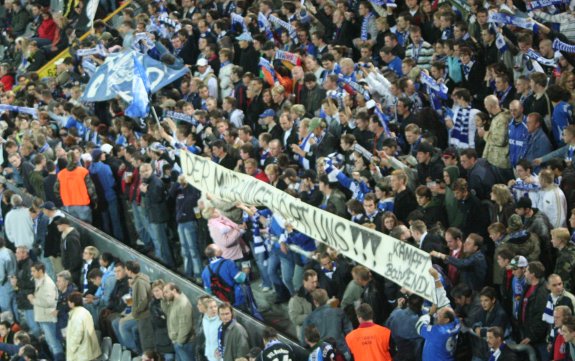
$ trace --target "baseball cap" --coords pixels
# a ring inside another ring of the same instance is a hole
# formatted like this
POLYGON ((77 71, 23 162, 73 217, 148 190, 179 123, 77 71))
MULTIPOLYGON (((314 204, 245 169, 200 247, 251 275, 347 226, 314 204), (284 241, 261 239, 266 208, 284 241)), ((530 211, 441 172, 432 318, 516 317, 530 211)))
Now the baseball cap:
POLYGON ((312 118, 309 124, 308 129, 310 131, 312 131, 316 129, 316 128, 321 126, 322 119, 315 117, 313 118, 312 118))
POLYGON ((448 147, 443 151, 442 156, 444 158, 448 157, 455 158, 457 157, 457 153, 455 149, 451 147, 448 147))
POLYGON ((53 222, 57 225, 61 225, 64 224, 70 225, 71 223, 69 219, 65 217, 56 217, 53 222))
POLYGON ((199 58, 196 63, 196 66, 207 66, 208 64, 208 63, 207 59, 203 58, 199 58))
POLYGON ((524 268, 528 266, 528 262, 526 258, 523 256, 518 255, 520 256, 516 256, 511 260, 510 264, 510 268, 515 269, 520 268, 524 268))
POLYGON ((236 37, 236 40, 241 41, 246 41, 250 42, 254 40, 249 32, 245 32, 240 35, 241 36, 236 37))
POLYGON ((97 148, 95 149, 93 149, 91 153, 91 156, 93 160, 100 160, 100 157, 102 153, 101 149, 97 148))
POLYGON ((275 115, 275 111, 272 109, 266 109, 264 112, 259 115, 259 118, 272 117, 276 116, 275 115))
POLYGON ((56 209, 55 204, 53 202, 49 201, 45 202, 39 207, 42 209, 50 210, 51 211, 56 209))

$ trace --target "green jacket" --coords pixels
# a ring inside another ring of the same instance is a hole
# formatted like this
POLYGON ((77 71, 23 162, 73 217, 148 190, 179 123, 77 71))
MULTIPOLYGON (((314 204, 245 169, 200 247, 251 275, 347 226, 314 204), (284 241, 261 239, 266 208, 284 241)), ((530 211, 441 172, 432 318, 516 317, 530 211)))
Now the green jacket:
POLYGON ((177 298, 170 302, 163 300, 162 303, 162 308, 167 317, 167 326, 169 338, 175 343, 182 345, 190 342, 194 335, 192 316, 193 308, 188 298, 183 293, 177 298))
POLYGON ((23 8, 21 8, 18 12, 13 14, 12 21, 12 28, 15 35, 21 35, 25 31, 27 26, 31 19, 30 18, 30 14, 23 8))
POLYGON ((234 361, 238 358, 244 357, 249 351, 249 347, 248 336, 246 329, 240 324, 236 320, 232 320, 231 324, 227 328, 224 335, 224 348, 223 361, 234 361))
POLYGON ((459 177, 459 168, 456 166, 449 166, 444 169, 445 173, 446 171, 450 177, 451 181, 451 185, 447 187, 445 193, 445 207, 447 212, 448 222, 449 227, 455 227, 462 228, 465 218, 463 213, 459 211, 458 206, 458 202, 455 198, 452 188, 453 184, 459 177))
POLYGON ((139 273, 134 276, 132 284, 132 300, 133 298, 132 312, 131 313, 134 319, 138 320, 150 317, 150 312, 148 306, 150 302, 151 289, 149 277, 146 274, 139 273))

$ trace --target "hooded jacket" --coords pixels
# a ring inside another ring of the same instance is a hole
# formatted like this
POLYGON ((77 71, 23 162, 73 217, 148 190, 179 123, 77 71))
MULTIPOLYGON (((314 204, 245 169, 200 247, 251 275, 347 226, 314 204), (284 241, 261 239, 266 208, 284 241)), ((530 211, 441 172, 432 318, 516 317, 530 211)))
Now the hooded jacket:
POLYGON ((459 168, 456 166, 449 166, 444 169, 445 172, 447 172, 451 180, 451 184, 445 188, 445 207, 447 212, 448 226, 461 228, 465 221, 465 217, 458 209, 458 203, 455 197, 452 189, 454 182, 458 179, 460 175, 459 168))

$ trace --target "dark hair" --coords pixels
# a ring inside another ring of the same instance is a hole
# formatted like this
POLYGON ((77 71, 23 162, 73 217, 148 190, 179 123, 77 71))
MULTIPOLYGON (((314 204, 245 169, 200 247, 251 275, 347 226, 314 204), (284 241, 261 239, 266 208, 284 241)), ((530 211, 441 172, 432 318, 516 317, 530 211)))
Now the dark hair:
POLYGON ((263 330, 262 335, 262 337, 267 340, 271 340, 277 338, 278 334, 277 330, 272 327, 267 327, 263 330))
POLYGON ((77 292, 72 292, 68 297, 67 301, 73 304, 74 304, 75 307, 82 306, 83 304, 83 297, 82 293, 75 291, 77 292))
POLYGON ((510 249, 506 247, 503 247, 497 251, 497 256, 501 257, 502 259, 509 260, 513 259, 514 255, 515 256, 514 252, 510 249))
POLYGON ((101 278, 103 277, 103 273, 100 269, 96 268, 94 268, 88 272, 88 280, 92 280, 98 278, 98 277, 101 278))
POLYGON ((492 300, 497 298, 497 293, 493 287, 485 286, 480 292, 480 296, 488 297, 489 299, 493 299, 492 300))
POLYGON ((307 269, 309 270, 304 271, 303 276, 303 280, 306 281, 310 278, 312 277, 316 277, 318 276, 316 271, 312 269, 307 269))
POLYGON ((502 339, 503 337, 503 332, 501 328, 497 326, 493 326, 493 327, 488 328, 487 332, 490 333, 492 333, 495 338, 499 338, 502 339))
POLYGON ((468 298, 472 296, 473 291, 468 285, 464 283, 459 283, 461 284, 458 284, 454 287, 453 288, 450 293, 451 297, 455 299, 456 298, 464 297, 468 298))
POLYGON ((45 265, 41 262, 37 262, 32 265, 32 267, 37 271, 43 271, 41 272, 45 273, 45 269, 46 269, 45 265))
POLYGON ((320 341, 320 335, 319 331, 316 326, 312 324, 305 328, 304 333, 304 338, 309 342, 314 344, 320 341))
POLYGON ((125 266, 127 270, 135 274, 138 274, 140 271, 140 265, 137 261, 133 260, 131 260, 126 262, 125 266))
POLYGON ((478 158, 476 150, 473 148, 465 148, 467 149, 463 149, 460 153, 460 156, 467 156, 465 157, 472 159, 470 158, 476 159, 478 158))
POLYGON ((536 278, 540 279, 544 277, 545 275, 545 267, 541 262, 537 261, 531 261, 533 262, 529 262, 528 267, 529 272, 533 274, 536 278))

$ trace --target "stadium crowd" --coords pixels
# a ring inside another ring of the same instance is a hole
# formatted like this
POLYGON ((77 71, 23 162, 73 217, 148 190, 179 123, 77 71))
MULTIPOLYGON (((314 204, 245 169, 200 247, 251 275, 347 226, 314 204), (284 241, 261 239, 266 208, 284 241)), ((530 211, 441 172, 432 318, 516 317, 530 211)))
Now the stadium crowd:
MULTIPOLYGON (((286 311, 295 340, 309 351, 309 360, 490 360, 516 360, 532 353, 539 361, 575 360, 575 191, 575 137, 574 4, 560 0, 541 1, 311 0, 298 2, 227 0, 136 1, 121 11, 119 22, 94 21, 89 36, 78 40, 90 23, 84 0, 54 4, 5 0, 0 7, 3 59, 0 65, 1 198, 0 217, 4 238, 0 239, 0 360, 95 360, 101 358, 100 337, 109 337, 143 360, 297 360, 293 348, 278 339, 278 330, 268 326, 256 344, 234 314, 238 309, 270 324, 277 324, 257 302, 260 295, 274 297, 273 309, 286 311), (296 229, 272 209, 227 201, 199 191, 182 175, 181 152, 203 156, 225 168, 251 176, 311 205, 429 252, 437 296, 434 305, 296 229), (175 70, 187 67, 190 72, 153 95, 151 104, 161 118, 132 119, 125 114, 129 105, 119 96, 109 101, 86 102, 81 95, 106 58, 128 51, 141 52, 175 70), (91 224, 202 286, 209 295, 191 301, 176 284, 146 276, 137 261, 97 250, 66 214, 91 224), (70 57, 58 59, 54 76, 39 77, 37 70, 70 44, 70 57), (29 205, 13 185, 34 197, 29 205)), ((98 11, 108 14, 121 4, 102 0, 98 11)))

